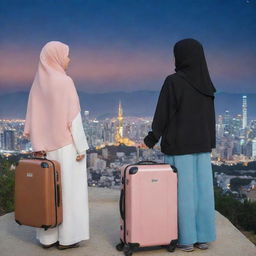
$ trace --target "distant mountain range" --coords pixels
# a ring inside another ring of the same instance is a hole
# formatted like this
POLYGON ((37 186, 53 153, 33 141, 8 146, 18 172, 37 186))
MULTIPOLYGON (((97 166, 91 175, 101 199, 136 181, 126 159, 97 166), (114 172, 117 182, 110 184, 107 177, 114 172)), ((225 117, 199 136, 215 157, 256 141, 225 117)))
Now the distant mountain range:
MULTIPOLYGON (((90 110, 90 117, 95 117, 99 119, 116 116, 117 114, 119 100, 121 100, 124 116, 153 116, 159 93, 158 91, 139 90, 141 91, 125 92, 120 91, 105 93, 87 93, 80 91, 78 93, 82 110, 90 110)), ((223 114, 225 110, 229 110, 231 114, 237 114, 242 112, 242 96, 247 95, 248 103, 248 118, 256 118, 256 94, 234 94, 221 92, 216 94, 215 108, 217 114, 223 114)), ((0 118, 18 118, 23 119, 25 118, 28 96, 28 92, 21 91, 12 93, 0 94, 0 118)))

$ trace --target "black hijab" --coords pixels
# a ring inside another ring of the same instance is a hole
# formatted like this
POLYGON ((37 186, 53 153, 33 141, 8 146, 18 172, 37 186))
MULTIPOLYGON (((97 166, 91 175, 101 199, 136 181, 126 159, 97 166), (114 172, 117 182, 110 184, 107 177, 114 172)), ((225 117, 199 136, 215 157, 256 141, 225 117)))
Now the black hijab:
POLYGON ((175 65, 176 66, 175 70, 177 74, 182 77, 197 90, 201 93, 205 95, 210 96, 214 98, 214 93, 216 90, 212 82, 209 74, 205 57, 203 47, 199 41, 192 39, 184 39, 177 42, 174 47, 175 65))

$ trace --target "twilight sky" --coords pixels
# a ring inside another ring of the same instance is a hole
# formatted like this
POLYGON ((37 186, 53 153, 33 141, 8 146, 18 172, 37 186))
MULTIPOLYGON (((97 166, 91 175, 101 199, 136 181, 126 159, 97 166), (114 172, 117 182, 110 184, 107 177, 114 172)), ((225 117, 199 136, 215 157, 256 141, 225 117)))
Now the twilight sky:
POLYGON ((77 89, 87 92, 130 91, 141 90, 159 90, 166 76, 174 72, 173 59, 173 45, 178 40, 191 37, 200 40, 204 46, 210 72, 213 81, 218 92, 251 93, 256 93, 256 0, 158 0, 87 0, 0 0, 0 94, 15 91, 28 91, 31 86, 37 67, 40 50, 45 43, 52 40, 58 40, 68 44, 70 48, 71 65, 68 73, 74 79, 77 89))

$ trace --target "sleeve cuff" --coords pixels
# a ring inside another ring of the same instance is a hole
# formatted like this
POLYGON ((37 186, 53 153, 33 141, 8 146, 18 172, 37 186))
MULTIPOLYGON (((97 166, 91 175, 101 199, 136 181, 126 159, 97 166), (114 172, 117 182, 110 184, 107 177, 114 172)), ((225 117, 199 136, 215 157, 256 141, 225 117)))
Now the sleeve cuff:
POLYGON ((84 150, 80 152, 77 152, 77 155, 81 155, 86 154, 86 150, 84 150))
POLYGON ((154 132, 149 132, 147 136, 144 138, 144 142, 147 147, 151 148, 155 147, 154 146, 158 141, 155 137, 153 133, 154 132))

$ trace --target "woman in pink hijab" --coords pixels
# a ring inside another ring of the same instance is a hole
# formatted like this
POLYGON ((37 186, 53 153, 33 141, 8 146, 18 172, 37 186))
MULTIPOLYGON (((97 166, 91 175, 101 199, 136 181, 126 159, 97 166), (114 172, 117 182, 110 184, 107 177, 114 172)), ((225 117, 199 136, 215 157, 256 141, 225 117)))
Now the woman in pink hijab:
POLYGON ((48 248, 56 244, 60 250, 79 246, 80 241, 89 239, 89 219, 87 178, 86 151, 89 147, 82 123, 80 104, 76 89, 72 80, 66 73, 69 62, 69 47, 61 42, 53 41, 47 43, 41 51, 38 69, 30 91, 28 102, 24 132, 23 135, 31 139, 32 149, 38 156, 45 152, 48 159, 59 161, 61 166, 63 213, 63 223, 56 227, 46 230, 40 228, 36 228, 36 237, 44 248, 48 248))

